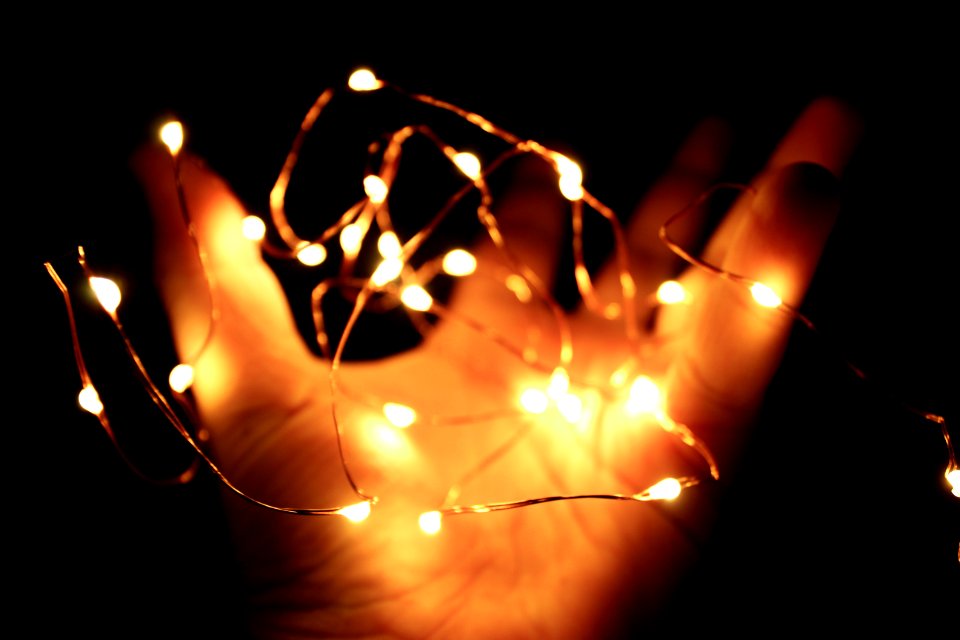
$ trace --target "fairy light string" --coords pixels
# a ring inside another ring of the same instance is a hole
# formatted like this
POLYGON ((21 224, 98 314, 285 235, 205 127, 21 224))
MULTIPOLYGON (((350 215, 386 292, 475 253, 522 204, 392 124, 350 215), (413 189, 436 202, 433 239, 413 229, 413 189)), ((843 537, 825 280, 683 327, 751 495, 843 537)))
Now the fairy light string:
MULTIPOLYGON (((475 155, 449 145, 426 125, 408 126, 369 146, 368 170, 362 181, 364 197, 345 210, 332 225, 313 238, 302 238, 287 219, 286 197, 304 142, 336 92, 329 88, 317 98, 303 119, 269 196, 270 230, 263 219, 250 214, 242 222, 241 232, 268 256, 316 268, 327 260, 329 243, 338 242, 343 256, 336 276, 323 279, 313 289, 310 300, 316 343, 329 366, 332 417, 342 470, 359 501, 350 505, 324 506, 278 505, 254 498, 233 484, 198 440, 144 367, 117 314, 122 296, 116 284, 91 272, 81 247, 78 259, 101 305, 111 319, 149 397, 197 455, 193 465, 167 482, 189 482, 202 462, 233 492, 260 507, 301 515, 337 515, 356 523, 365 520, 380 498, 364 490, 354 476, 345 445, 346 424, 340 404, 347 398, 381 414, 397 430, 415 429, 420 424, 453 426, 500 420, 512 421, 517 426, 450 485, 441 504, 419 516, 419 525, 426 535, 439 533, 444 517, 506 510, 568 500, 608 500, 642 502, 675 499, 686 489, 720 476, 714 456, 689 425, 677 423, 666 414, 658 384, 643 372, 639 354, 639 307, 690 303, 682 283, 668 279, 653 293, 640 298, 631 272, 628 245, 618 215, 583 188, 581 167, 565 155, 504 130, 479 115, 426 95, 409 93, 362 68, 350 76, 347 87, 355 92, 391 90, 414 101, 452 113, 506 144, 506 150, 485 164, 475 155), (514 406, 495 411, 449 415, 425 415, 422 408, 350 387, 341 377, 345 349, 363 313, 386 309, 404 309, 413 326, 425 336, 433 326, 426 317, 458 324, 549 381, 545 386, 524 388, 514 406), (559 412, 577 442, 579 423, 600 427, 598 416, 590 413, 589 392, 602 404, 621 403, 628 416, 643 416, 698 457, 705 474, 666 477, 649 486, 612 493, 565 493, 514 500, 461 504, 462 487, 481 475, 527 436, 537 417, 551 409, 559 412), (557 189, 570 205, 575 284, 588 312, 609 320, 620 320, 632 354, 603 381, 571 379, 570 372, 575 355, 567 316, 545 285, 504 236, 494 211, 494 196, 486 179, 511 158, 528 154, 546 163, 557 175, 557 189), (557 340, 556 353, 541 353, 475 318, 444 305, 430 294, 431 284, 438 278, 488 278, 512 292, 520 303, 546 309, 557 340), (423 227, 404 240, 394 228, 389 200, 405 143, 416 136, 426 140, 463 175, 464 182, 423 227), (500 261, 479 261, 469 250, 458 248, 414 262, 440 224, 454 213, 469 193, 480 195, 475 212, 483 232, 492 243, 500 261), (611 228, 620 294, 616 301, 599 299, 584 259, 583 220, 592 211, 611 228), (326 297, 335 292, 354 304, 336 341, 329 335, 323 307, 326 297), (373 232, 380 261, 371 271, 357 261, 362 247, 373 232)), ((185 391, 194 383, 193 365, 208 347, 218 325, 217 286, 195 233, 181 176, 182 125, 173 121, 161 128, 161 138, 169 150, 180 211, 204 275, 211 308, 207 332, 196 352, 171 370, 168 382, 174 398, 190 409, 185 391)), ((669 228, 722 189, 736 189, 749 196, 750 187, 719 184, 670 217, 660 228, 660 240, 688 264, 750 290, 759 307, 786 314, 816 333, 814 323, 761 282, 714 266, 689 252, 670 237, 669 228)), ((81 387, 79 406, 97 417, 123 458, 140 475, 148 479, 126 455, 118 443, 84 361, 69 292, 51 264, 46 269, 64 296, 81 387)), ((954 494, 960 498, 960 472, 945 418, 904 404, 907 409, 940 428, 949 457, 944 475, 954 494)), ((860 369, 845 359, 847 365, 859 378, 868 379, 860 369)))

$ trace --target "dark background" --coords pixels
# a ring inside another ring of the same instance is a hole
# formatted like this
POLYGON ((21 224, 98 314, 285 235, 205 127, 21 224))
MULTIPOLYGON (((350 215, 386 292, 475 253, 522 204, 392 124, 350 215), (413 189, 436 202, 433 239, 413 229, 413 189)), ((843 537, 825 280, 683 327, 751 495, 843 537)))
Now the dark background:
MULTIPOLYGON (((810 27, 795 37, 764 37, 744 26, 695 32, 651 20, 623 33, 582 25, 576 33, 502 20, 468 35, 459 21, 447 30, 396 31, 387 42, 329 18, 296 29, 297 18, 233 34, 228 20, 209 29, 186 28, 190 16, 179 16, 170 35, 146 34, 141 25, 38 37, 37 50, 54 54, 11 67, 14 161, 10 184, 16 283, 28 304, 7 303, 19 326, 7 353, 19 372, 8 395, 9 529, 13 612, 34 628, 64 635, 90 629, 98 637, 230 636, 237 632, 236 578, 211 479, 205 475, 189 487, 159 488, 141 482, 124 466, 95 420, 76 407, 77 380, 62 302, 42 266, 47 259, 67 266, 80 242, 124 281, 131 307, 131 330, 164 372, 172 358, 149 278, 149 227, 146 210, 125 166, 129 155, 169 113, 183 119, 189 146, 225 176, 252 210, 265 212, 270 187, 300 120, 316 95, 363 63, 400 86, 461 105, 522 136, 567 146, 584 166, 586 188, 622 213, 628 211, 692 125, 708 114, 728 117, 738 136, 727 179, 747 182, 804 103, 819 94, 839 95, 863 112, 867 134, 844 181, 844 209, 804 308, 830 340, 871 375, 876 384, 856 383, 823 342, 798 329, 770 394, 747 462, 735 479, 722 519, 699 564, 664 617, 662 629, 779 633, 786 628, 857 630, 902 628, 918 631, 944 628, 960 601, 958 502, 944 487, 945 450, 937 429, 898 407, 894 397, 956 420, 956 318, 950 308, 957 300, 950 219, 956 216, 956 105, 946 90, 955 74, 947 45, 932 31, 918 41, 910 21, 879 29, 867 19, 836 28, 810 27), (462 58, 450 52, 460 42, 471 48, 462 58)), ((108 350, 92 326, 86 353, 108 350)), ((138 421, 143 398, 131 395, 129 403, 130 421, 138 421)))

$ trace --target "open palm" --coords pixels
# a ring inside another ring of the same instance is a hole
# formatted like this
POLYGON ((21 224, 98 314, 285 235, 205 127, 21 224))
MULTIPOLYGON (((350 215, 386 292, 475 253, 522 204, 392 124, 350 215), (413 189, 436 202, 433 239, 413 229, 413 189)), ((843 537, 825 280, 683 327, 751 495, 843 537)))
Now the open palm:
MULTIPOLYGON (((614 633, 625 621, 654 612, 696 552, 695 537, 706 532, 710 516, 693 488, 672 504, 577 500, 445 518, 440 535, 426 537, 417 526, 418 514, 441 507, 451 486, 460 487, 455 504, 476 504, 560 494, 635 493, 667 476, 704 475, 703 463, 648 419, 611 409, 572 425, 554 410, 533 417, 521 415, 515 400, 525 386, 547 386, 551 368, 531 366, 457 319, 442 321, 417 349, 379 361, 341 364, 336 398, 330 393, 330 362, 314 357, 297 332, 282 290, 255 245, 238 234, 244 210, 220 179, 189 157, 183 162, 183 183, 197 235, 216 289, 218 316, 213 337, 195 366, 194 399, 215 458, 232 482, 257 499, 279 505, 334 507, 359 501, 341 465, 341 447, 354 482, 378 501, 367 520, 356 524, 337 517, 304 517, 271 511, 226 494, 228 513, 247 583, 252 629, 262 637, 596 637, 614 633), (422 420, 407 430, 391 429, 373 407, 387 400, 415 407, 422 420), (338 442, 333 403, 344 437, 338 442), (462 415, 486 417, 457 422, 462 415)), ((694 268, 679 274, 677 259, 657 241, 657 228, 715 181, 722 167, 728 135, 722 125, 708 121, 694 131, 666 173, 641 203, 626 230, 640 300, 668 277, 679 277, 693 303, 662 309, 638 343, 625 340, 622 323, 579 311, 569 315, 574 355, 569 371, 572 386, 587 389, 609 386, 610 373, 634 354, 665 391, 668 415, 691 428, 714 451, 721 469, 733 461, 781 356, 792 323, 788 315, 755 306, 745 288, 694 268)), ((855 145, 857 122, 842 105, 821 99, 801 114, 754 183, 755 195, 742 197, 710 237, 703 257, 725 270, 769 283, 791 304, 800 303, 838 209, 833 175, 840 175, 855 145)), ((150 148, 134 160, 155 212, 158 234, 157 273, 180 353, 187 358, 204 339, 211 310, 192 244, 184 230, 168 155, 150 148)), ((548 284, 552 281, 564 223, 564 203, 556 192, 520 179, 494 209, 509 246, 548 284)), ((456 288, 449 316, 476 319, 525 345, 530 310, 496 280, 479 272, 456 288)), ((609 266, 595 278, 600 298, 617 299, 620 271, 609 266)), ((542 352, 556 352, 558 339, 548 331, 534 338, 542 352)), ((493 246, 477 246, 481 266, 492 264, 493 246)), ((677 233, 691 239, 699 232, 688 224, 677 233)), ((602 393, 587 410, 608 401, 602 393)))

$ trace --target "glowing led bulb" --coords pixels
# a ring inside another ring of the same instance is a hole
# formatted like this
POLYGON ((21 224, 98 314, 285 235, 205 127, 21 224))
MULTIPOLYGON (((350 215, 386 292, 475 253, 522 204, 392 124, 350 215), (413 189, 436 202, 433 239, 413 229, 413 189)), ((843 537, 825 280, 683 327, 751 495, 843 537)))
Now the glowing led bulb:
POLYGON ((111 280, 107 278, 93 276, 89 278, 90 284, 98 300, 102 306, 109 314, 113 315, 120 304, 121 298, 121 293, 119 287, 111 280))
POLYGON ((399 428, 405 428, 411 425, 416 419, 417 415, 415 410, 409 406, 398 403, 386 402, 382 408, 384 415, 390 423, 399 428))
POLYGON ((88 385, 82 388, 78 396, 78 400, 80 407, 92 414, 98 416, 102 413, 104 408, 97 392, 93 387, 88 385))
POLYGON ((472 180, 477 180, 481 175, 481 163, 477 156, 469 152, 458 152, 453 157, 453 161, 463 174, 472 180))
POLYGON ((505 285, 517 298, 521 302, 529 302, 532 298, 532 293, 525 279, 521 276, 517 274, 510 274, 505 279, 505 285))
POLYGON ((583 174, 579 165, 565 156, 555 153, 553 156, 559 176, 558 184, 561 193, 567 200, 576 201, 582 199, 584 194, 582 183, 583 174))
POLYGON ((263 220, 257 216, 253 215, 248 215, 241 221, 241 230, 244 237, 252 241, 257 242, 263 239, 266 234, 266 226, 263 220))
POLYGON ((541 414, 545 412, 549 404, 549 400, 546 394, 541 390, 533 388, 528 388, 521 393, 520 398, 520 403, 523 409, 529 413, 534 414, 541 414))
POLYGON ((662 304, 668 305, 682 303, 686 298, 686 292, 683 286, 678 282, 674 280, 666 280, 658 287, 657 294, 657 300, 662 304))
POLYGON ((547 394, 549 398, 556 400, 566 395, 569 388, 570 379, 566 370, 562 367, 556 367, 552 374, 548 385, 547 394))
POLYGON ((380 88, 384 85, 375 75, 372 71, 366 68, 362 68, 354 71, 350 76, 348 80, 348 85, 350 89, 360 92, 367 91, 372 91, 380 88))
POLYGON ((677 498, 680 494, 682 490, 682 486, 678 480, 674 478, 665 478, 648 489, 648 494, 652 500, 672 500, 677 498))
POLYGON ((159 135, 161 141, 165 144, 172 155, 177 156, 182 147, 184 139, 184 131, 181 123, 177 121, 169 121, 160 128, 159 135))
POLYGON ((414 310, 424 312, 429 310, 433 303, 432 297, 421 285, 411 285, 404 287, 401 293, 401 301, 407 307, 414 310))
POLYGON ((444 256, 442 262, 442 268, 448 275, 460 277, 472 274, 477 269, 477 260, 472 254, 465 250, 461 249, 453 249, 444 256))
POLYGON ((580 421, 583 414, 583 402, 580 397, 572 393, 568 393, 563 395, 556 400, 558 410, 569 423, 574 424, 580 421))
POLYGON ((397 258, 387 258, 382 261, 375 270, 371 277, 373 284, 377 286, 381 286, 395 279, 401 274, 403 267, 403 262, 397 258))
POLYGON ((960 469, 955 469, 945 474, 946 479, 952 488, 952 494, 960 498, 960 469))
POLYGON ((194 381, 194 370, 192 366, 188 364, 178 364, 170 372, 168 381, 171 389, 177 393, 182 393, 192 385, 194 381))
POLYGON ((339 238, 340 245, 345 253, 354 255, 358 252, 364 235, 364 230, 356 223, 346 225, 341 231, 339 238))
POLYGON ((661 393, 657 384, 650 378, 646 376, 639 376, 634 381, 631 386, 626 407, 627 412, 633 415, 637 415, 641 413, 657 413, 661 408, 661 393))
POLYGON ((377 243, 378 251, 383 258, 390 259, 395 259, 400 257, 402 253, 402 246, 396 234, 392 231, 386 231, 379 236, 377 243))
POLYGON ((380 204, 386 200, 389 190, 387 184, 377 175, 370 174, 365 177, 363 181, 364 191, 371 202, 375 204, 380 204))
POLYGON ((765 307, 772 308, 776 308, 782 304, 781 298, 769 287, 761 283, 757 282, 752 285, 750 290, 756 302, 765 307))
POLYGON ((361 522, 367 519, 371 512, 371 507, 369 501, 364 501, 341 508, 336 513, 346 518, 352 522, 357 523, 361 522))
POLYGON ((297 253, 297 259, 303 264, 307 266, 316 266, 324 262, 327 256, 327 251, 323 245, 315 243, 310 243, 302 247, 297 253))
POLYGON ((440 531, 442 524, 442 514, 438 511, 423 512, 419 518, 419 525, 424 534, 431 535, 435 535, 440 531))

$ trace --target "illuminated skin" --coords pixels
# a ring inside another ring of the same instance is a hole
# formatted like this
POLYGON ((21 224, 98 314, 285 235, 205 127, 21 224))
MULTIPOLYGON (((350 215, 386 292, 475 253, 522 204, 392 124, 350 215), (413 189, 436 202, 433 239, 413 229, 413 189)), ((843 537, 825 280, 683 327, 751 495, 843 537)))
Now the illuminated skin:
MULTIPOLYGON (((226 493, 225 501, 248 588, 252 629, 261 637, 596 637, 656 610, 695 555, 695 547, 676 524, 648 504, 572 501, 493 513, 444 518, 438 534, 425 536, 417 525, 420 514, 436 509, 443 495, 430 494, 429 463, 443 457, 397 461, 395 470, 374 457, 350 459, 354 475, 380 499, 366 520, 355 524, 344 517, 302 517, 268 511, 226 493)), ((253 243, 238 231, 246 212, 219 178, 184 156, 183 180, 198 238, 217 286, 219 321, 205 352, 196 362, 192 391, 218 463, 239 486, 259 488, 272 503, 329 507, 359 502, 343 474, 332 421, 328 364, 314 357, 297 334, 281 289, 253 243)), ((723 163, 726 130, 712 121, 695 129, 670 168, 641 203, 627 230, 639 292, 654 292, 662 280, 675 276, 695 303, 664 307, 645 346, 645 361, 663 385, 670 417, 689 426, 713 449, 722 470, 733 464, 765 390, 780 361, 791 324, 784 314, 756 305, 747 289, 695 270, 676 275, 677 261, 656 239, 657 226, 716 180, 723 163)), ((837 212, 834 183, 852 153, 859 125, 843 105, 818 100, 796 121, 757 180, 752 206, 735 206, 710 239, 704 257, 728 270, 764 281, 791 305, 801 301, 837 212)), ((443 323, 419 349, 377 363, 343 363, 342 379, 353 388, 374 388, 416 409, 416 416, 446 413, 477 398, 501 395, 500 380, 472 363, 487 359, 491 347, 455 323, 443 323)), ((192 355, 207 333, 210 309, 193 246, 183 229, 167 150, 150 148, 134 160, 155 212, 158 247, 157 274, 181 355, 192 355)), ((546 282, 551 281, 560 240, 564 203, 557 192, 519 188, 502 198, 496 211, 509 243, 546 282)), ((618 477, 640 490, 685 467, 668 438, 644 436, 625 413, 606 417, 600 443, 618 477)), ((589 485, 582 467, 550 452, 567 444, 560 435, 555 443, 534 437, 517 446, 478 487, 493 494, 520 479, 525 496, 553 494, 558 474, 576 490, 589 485)), ((585 313, 571 316, 576 354, 571 380, 613 369, 622 358, 625 342, 610 322, 585 313)), ((484 310, 488 321, 522 335, 524 317, 515 295, 485 279, 464 280, 451 303, 455 312, 470 316, 484 310)), ((693 487, 669 507, 691 529, 703 535, 709 527, 710 506, 693 487)), ((595 281, 601 299, 615 299, 619 274, 611 268, 595 281)), ((443 453, 443 443, 418 442, 430 454, 443 453)), ((519 363, 504 375, 520 378, 529 372, 519 363)), ((471 250, 483 262, 493 249, 482 245, 471 250)), ((694 230, 683 224, 676 236, 691 238, 694 230)), ((415 434, 416 422, 401 432, 415 434)))

